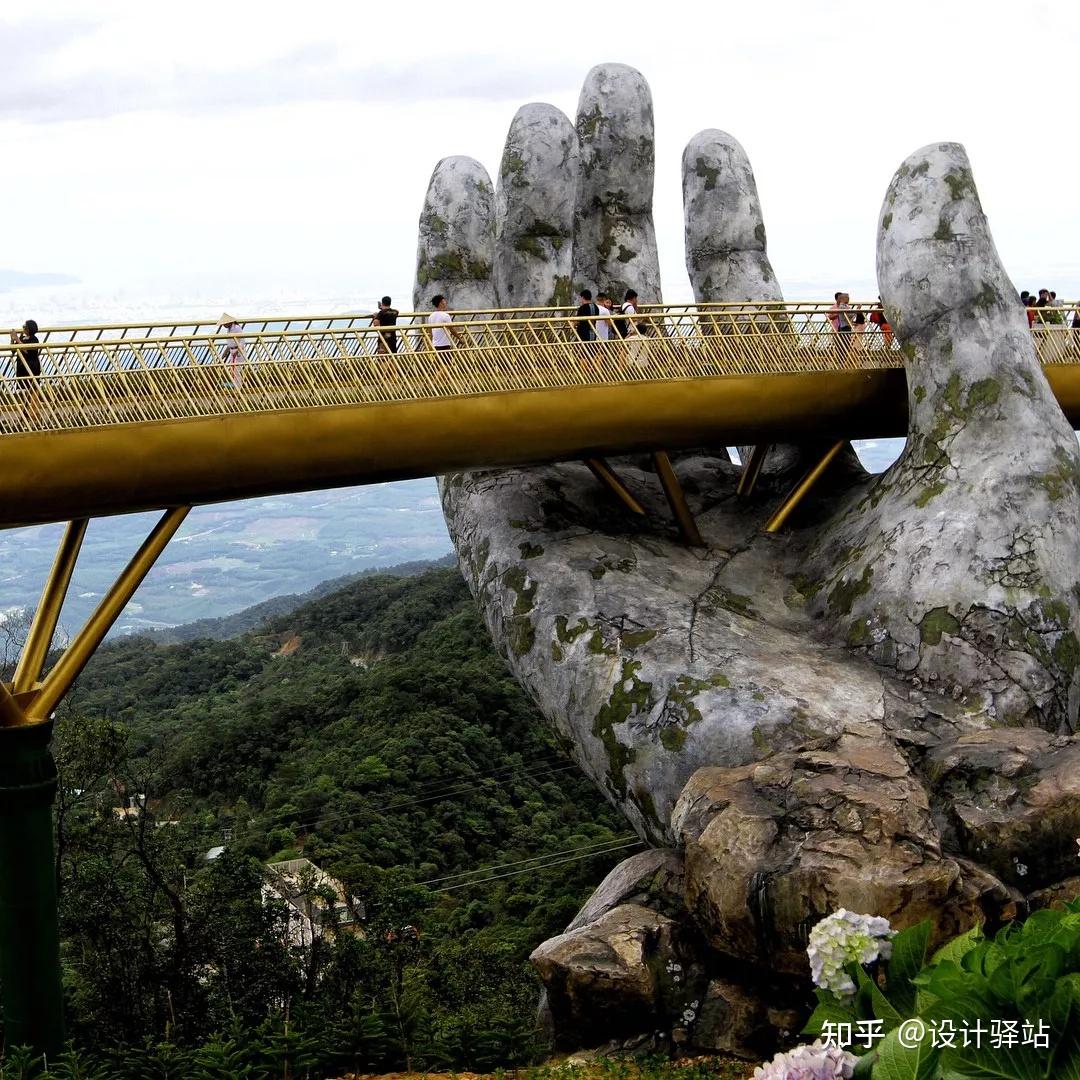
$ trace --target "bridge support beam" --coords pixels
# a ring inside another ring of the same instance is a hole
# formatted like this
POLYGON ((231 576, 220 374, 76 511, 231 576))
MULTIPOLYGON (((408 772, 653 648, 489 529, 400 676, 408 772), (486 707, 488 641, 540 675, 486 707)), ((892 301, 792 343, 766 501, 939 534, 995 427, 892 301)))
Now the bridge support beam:
POLYGON ((64 1027, 52 810, 57 788, 57 771, 51 751, 52 713, 85 666, 191 508, 184 506, 166 512, 46 678, 39 682, 86 527, 86 520, 72 522, 64 535, 11 684, 0 683, 0 984, 3 988, 3 1018, 5 1046, 26 1045, 52 1059, 64 1049, 64 1027))
POLYGON ((645 516, 645 510, 632 494, 619 477, 603 458, 587 458, 585 463, 592 473, 606 487, 633 513, 640 516, 645 516))
POLYGON ((706 547, 667 453, 663 451, 656 451, 653 455, 653 461, 667 500, 677 523, 684 542, 693 547, 706 547))
POLYGON ((833 444, 820 459, 803 477, 789 493, 764 526, 764 531, 768 533, 778 533, 790 515, 846 445, 846 441, 840 441, 833 444))
POLYGON ((749 458, 744 465, 736 490, 737 496, 746 497, 751 494, 759 478, 760 473, 771 444, 756 444, 749 458))

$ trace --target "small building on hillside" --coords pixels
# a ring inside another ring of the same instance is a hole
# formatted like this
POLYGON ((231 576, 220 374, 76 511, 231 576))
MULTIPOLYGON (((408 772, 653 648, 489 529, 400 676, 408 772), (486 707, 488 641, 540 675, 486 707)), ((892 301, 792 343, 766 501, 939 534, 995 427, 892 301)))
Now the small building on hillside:
POLYGON ((309 946, 317 938, 344 928, 353 933, 358 932, 357 922, 364 918, 363 904, 346 893, 342 884, 328 875, 307 858, 300 858, 266 864, 269 872, 263 886, 264 902, 274 899, 285 901, 288 918, 288 935, 290 944, 300 947, 309 946))

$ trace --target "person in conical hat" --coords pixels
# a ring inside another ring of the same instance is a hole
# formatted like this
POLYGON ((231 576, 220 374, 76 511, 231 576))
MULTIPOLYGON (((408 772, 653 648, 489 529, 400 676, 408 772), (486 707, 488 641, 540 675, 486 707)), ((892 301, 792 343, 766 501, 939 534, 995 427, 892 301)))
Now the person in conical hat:
POLYGON ((227 313, 223 313, 219 321, 220 326, 235 335, 226 347, 223 358, 229 366, 232 385, 239 390, 242 384, 241 364, 245 358, 245 340, 237 335, 242 328, 242 323, 233 316, 227 313))

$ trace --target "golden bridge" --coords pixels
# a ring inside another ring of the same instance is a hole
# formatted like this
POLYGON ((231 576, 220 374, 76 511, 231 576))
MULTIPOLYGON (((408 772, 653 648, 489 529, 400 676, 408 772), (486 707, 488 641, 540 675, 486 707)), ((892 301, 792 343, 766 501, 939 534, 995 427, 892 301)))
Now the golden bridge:
MULTIPOLYGON (((0 527, 68 521, 17 665, 0 684, 0 965, 6 1041, 56 1051, 63 1036, 51 815, 56 773, 48 748, 52 714, 194 504, 478 469, 581 459, 632 511, 643 511, 604 458, 617 453, 649 451, 683 535, 690 543, 701 541, 666 452, 683 448, 755 444, 739 488, 750 491, 770 442, 810 440, 828 448, 765 526, 775 530, 848 439, 906 434, 907 391, 900 350, 890 334, 869 321, 838 334, 828 318, 828 304, 646 306, 634 319, 637 336, 581 342, 572 311, 469 311, 453 317, 454 348, 436 350, 422 315, 403 316, 395 330, 396 352, 369 316, 246 319, 241 328, 189 323, 66 327, 42 331, 39 345, 13 346, 0 375, 0 527), (158 508, 163 516, 85 624, 46 673, 50 649, 89 517, 158 508), (15 378, 17 355, 36 348, 41 375, 15 378)), ((1070 423, 1080 424, 1080 333, 1066 326, 1070 309, 1038 309, 1032 332, 1046 375, 1070 423)))

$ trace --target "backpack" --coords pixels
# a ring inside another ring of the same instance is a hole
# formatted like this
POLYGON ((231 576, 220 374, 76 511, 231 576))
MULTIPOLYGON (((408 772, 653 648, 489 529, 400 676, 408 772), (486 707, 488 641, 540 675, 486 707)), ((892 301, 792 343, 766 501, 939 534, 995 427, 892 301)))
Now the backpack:
MULTIPOLYGON (((623 338, 627 337, 629 328, 628 323, 630 321, 625 318, 615 318, 613 322, 615 330, 619 337, 623 338)), ((624 303, 619 309, 622 314, 625 314, 627 304, 624 303)))

